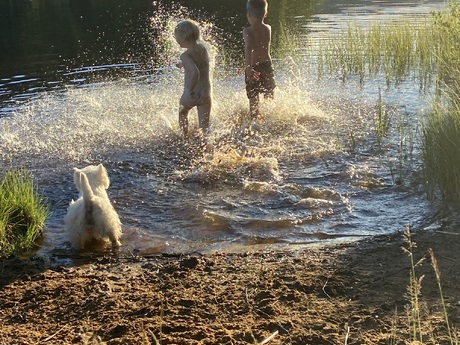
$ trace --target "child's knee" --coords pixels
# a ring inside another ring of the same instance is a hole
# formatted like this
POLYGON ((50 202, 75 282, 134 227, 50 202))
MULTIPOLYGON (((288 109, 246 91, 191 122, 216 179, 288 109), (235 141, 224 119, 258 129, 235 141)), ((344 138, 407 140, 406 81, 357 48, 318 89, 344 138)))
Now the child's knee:
POLYGON ((274 99, 274 92, 273 90, 265 93, 264 94, 264 98, 267 99, 274 99))
POLYGON ((191 109, 190 107, 185 106, 181 104, 179 108, 179 114, 182 115, 187 115, 191 109))

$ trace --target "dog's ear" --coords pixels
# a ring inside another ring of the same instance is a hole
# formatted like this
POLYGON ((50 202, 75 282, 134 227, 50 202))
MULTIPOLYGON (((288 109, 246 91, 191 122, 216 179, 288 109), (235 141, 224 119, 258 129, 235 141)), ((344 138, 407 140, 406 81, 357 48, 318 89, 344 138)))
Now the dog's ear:
POLYGON ((80 174, 81 170, 77 168, 74 168, 74 184, 75 184, 78 191, 81 191, 81 182, 80 174))
POLYGON ((98 166, 98 170, 99 180, 106 190, 107 188, 108 190, 110 183, 110 182, 106 168, 102 165, 104 164, 99 164, 98 166))

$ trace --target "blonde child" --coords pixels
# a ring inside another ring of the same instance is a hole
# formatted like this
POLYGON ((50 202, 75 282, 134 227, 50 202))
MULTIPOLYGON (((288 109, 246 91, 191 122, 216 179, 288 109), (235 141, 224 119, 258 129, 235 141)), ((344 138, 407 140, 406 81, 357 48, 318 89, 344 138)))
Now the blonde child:
POLYGON ((271 26, 263 22, 268 13, 268 4, 266 0, 247 0, 247 18, 250 26, 243 30, 243 35, 245 46, 245 75, 246 91, 250 106, 250 113, 253 118, 260 117, 259 106, 259 94, 264 94, 265 98, 273 98, 276 85, 270 52, 271 36, 271 26))
POLYGON ((180 127, 185 137, 188 135, 188 114, 191 109, 196 106, 198 113, 199 128, 201 129, 203 135, 206 135, 209 128, 210 116, 212 104, 212 86, 210 76, 210 61, 209 54, 204 44, 200 40, 200 31, 197 23, 191 20, 183 20, 175 27, 174 34, 176 41, 183 48, 187 50, 181 54, 180 61, 176 67, 184 68, 185 76, 183 93, 180 99, 179 122, 180 127))

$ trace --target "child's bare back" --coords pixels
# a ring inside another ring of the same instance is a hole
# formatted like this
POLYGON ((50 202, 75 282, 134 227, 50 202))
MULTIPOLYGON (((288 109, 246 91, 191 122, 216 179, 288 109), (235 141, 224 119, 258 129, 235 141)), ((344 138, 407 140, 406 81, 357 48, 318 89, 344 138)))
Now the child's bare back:
POLYGON ((209 127, 209 122, 212 103, 212 86, 210 76, 210 58, 205 45, 199 42, 200 36, 199 28, 197 24, 190 20, 184 20, 177 25, 174 32, 176 40, 180 46, 187 49, 180 57, 181 61, 177 66, 184 69, 185 74, 184 83, 184 90, 180 99, 179 124, 184 136, 188 136, 188 113, 193 107, 197 106, 199 126, 204 135, 209 127))
POLYGON ((184 91, 180 103, 185 106, 190 107, 197 106, 211 102, 211 86, 209 60, 209 56, 206 48, 202 43, 198 43, 192 46, 181 55, 181 61, 185 72, 184 91))
POLYGON ((271 62, 270 50, 271 32, 271 28, 269 25, 262 22, 257 22, 252 24, 248 27, 243 30, 243 35, 245 42, 245 49, 248 50, 244 56, 248 56, 247 67, 266 62, 271 62))

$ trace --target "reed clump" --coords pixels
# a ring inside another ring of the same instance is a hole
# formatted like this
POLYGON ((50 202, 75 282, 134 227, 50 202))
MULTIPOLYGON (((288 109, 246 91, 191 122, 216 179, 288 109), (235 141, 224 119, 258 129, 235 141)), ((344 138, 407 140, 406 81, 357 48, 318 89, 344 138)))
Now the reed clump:
MULTIPOLYGON (((460 202, 460 127, 460 3, 452 0, 446 10, 433 12, 431 16, 424 20, 412 21, 402 20, 386 23, 374 23, 365 27, 354 24, 331 39, 331 43, 325 48, 320 48, 318 55, 318 73, 320 77, 326 73, 338 73, 344 82, 350 75, 359 76, 361 83, 368 76, 384 75, 388 88, 392 82, 397 84, 406 78, 412 77, 419 82, 421 91, 433 92, 433 108, 422 124, 421 146, 427 193, 428 197, 434 197, 439 190, 442 197, 458 202, 460 202)), ((386 132, 386 120, 382 117, 377 117, 376 135, 380 141, 386 132)))
POLYGON ((0 182, 0 257, 4 257, 21 253, 34 247, 43 230, 45 221, 48 215, 48 209, 46 205, 39 195, 33 183, 32 176, 27 171, 20 170, 6 172, 0 182))
POLYGON ((410 21, 406 19, 386 22, 374 22, 369 25, 350 24, 347 28, 332 38, 326 48, 320 46, 318 54, 318 75, 322 76, 326 73, 338 73, 344 82, 349 75, 358 75, 363 82, 366 76, 385 75, 388 86, 393 80, 396 84, 404 79, 411 76, 417 79, 423 88, 430 86, 432 81, 436 81, 436 85, 440 86, 444 82, 460 79, 460 73, 457 68, 460 62, 460 9, 460 4, 453 0, 446 11, 434 11, 429 18, 410 21))
POLYGON ((459 64, 460 60, 460 13, 460 4, 456 2, 451 2, 447 11, 435 13, 434 18, 435 35, 438 42, 435 52, 437 70, 436 81, 436 95, 432 112, 425 121, 423 129, 422 148, 426 184, 428 196, 433 198, 436 192, 440 191, 443 197, 458 203, 460 199, 460 173, 458 168, 460 163, 460 72, 459 64))
POLYGON ((414 66, 416 50, 414 44, 418 32, 410 24, 404 21, 396 21, 383 25, 375 23, 368 27, 362 27, 357 24, 349 24, 347 29, 331 39, 327 49, 322 47, 318 53, 318 75, 322 76, 326 73, 338 73, 344 82, 351 75, 358 75, 362 83, 367 76, 373 76, 379 74, 384 74, 388 85, 393 79, 397 82, 410 75, 410 71, 414 66))
POLYGON ((454 201, 460 201, 460 99, 459 95, 452 91, 445 95, 450 101, 446 103, 437 102, 434 107, 432 113, 426 120, 423 129, 422 151, 423 155, 425 180, 427 193, 429 198, 433 198, 439 190, 443 198, 454 201))

